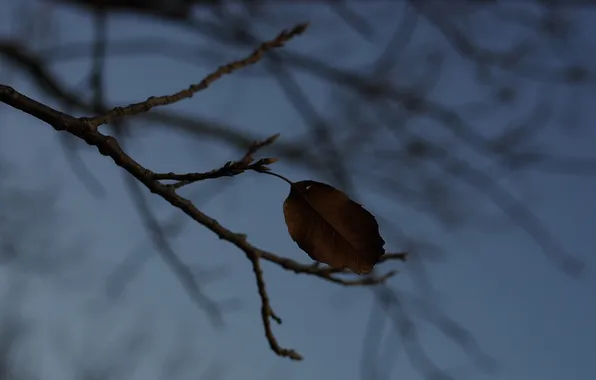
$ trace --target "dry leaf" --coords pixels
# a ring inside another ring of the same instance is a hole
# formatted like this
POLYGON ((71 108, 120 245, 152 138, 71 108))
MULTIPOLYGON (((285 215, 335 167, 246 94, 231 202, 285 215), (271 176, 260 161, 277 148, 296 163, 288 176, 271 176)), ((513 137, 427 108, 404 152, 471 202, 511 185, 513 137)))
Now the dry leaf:
POLYGON ((351 200, 347 195, 331 186, 323 183, 312 181, 301 181, 294 183, 291 187, 290 193, 284 203, 284 214, 289 233, 298 246, 316 261, 324 263, 334 268, 341 269, 347 267, 356 274, 368 273, 384 254, 384 241, 380 235, 378 225, 374 216, 357 203, 351 200))

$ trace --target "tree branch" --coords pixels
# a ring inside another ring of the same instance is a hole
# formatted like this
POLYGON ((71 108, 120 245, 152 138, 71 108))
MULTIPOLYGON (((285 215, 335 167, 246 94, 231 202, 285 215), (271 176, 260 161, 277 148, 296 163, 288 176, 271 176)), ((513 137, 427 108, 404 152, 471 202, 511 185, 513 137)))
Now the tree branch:
MULTIPOLYGON (((334 274, 346 272, 321 268, 317 265, 303 265, 291 260, 260 249, 248 243, 246 235, 229 230, 194 206, 192 202, 176 193, 175 187, 159 182, 164 179, 172 179, 182 181, 191 181, 210 176, 204 174, 203 177, 195 175, 158 174, 144 167, 123 151, 117 139, 98 131, 98 126, 125 116, 147 111, 157 105, 171 104, 169 97, 151 98, 147 101, 123 108, 117 108, 102 116, 94 118, 77 118, 54 109, 22 94, 9 86, 0 84, 0 101, 5 103, 51 125, 57 131, 65 131, 83 140, 89 145, 96 147, 102 155, 110 157, 116 165, 122 168, 140 182, 151 192, 158 195, 197 222, 215 233, 218 237, 231 243, 244 252, 252 264, 262 305, 262 316, 266 337, 273 351, 279 355, 298 360, 303 359, 296 351, 280 347, 271 331, 270 318, 282 322, 273 311, 269 301, 259 260, 263 259, 293 272, 313 275, 331 282, 347 286, 380 284, 395 273, 390 272, 380 277, 369 276, 351 280, 334 277, 334 274)), ((235 171, 257 170, 255 165, 263 166, 275 162, 271 159, 261 159, 252 165, 253 155, 258 149, 274 142, 277 135, 263 141, 252 144, 247 153, 240 161, 230 163, 220 170, 220 174, 232 167, 235 171)), ((291 37, 304 31, 306 24, 302 24, 287 32, 280 33, 275 40, 261 45, 249 58, 239 61, 253 63, 269 48, 280 46, 291 37)), ((203 88, 222 75, 238 68, 239 63, 224 66, 201 82, 206 83, 203 88)), ((404 259, 404 255, 388 255, 386 259, 404 259)), ((192 87, 189 91, 194 91, 199 87, 192 87)), ((193 93, 185 93, 180 98, 193 93)))

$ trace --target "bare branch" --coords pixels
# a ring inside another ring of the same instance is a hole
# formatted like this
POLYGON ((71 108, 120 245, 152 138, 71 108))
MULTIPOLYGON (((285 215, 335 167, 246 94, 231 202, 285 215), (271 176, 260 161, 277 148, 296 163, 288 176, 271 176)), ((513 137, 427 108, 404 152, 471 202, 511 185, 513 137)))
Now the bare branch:
POLYGON ((268 166, 278 161, 274 158, 262 158, 255 162, 252 155, 262 148, 271 144, 277 140, 280 134, 276 134, 264 140, 252 143, 246 154, 239 160, 234 162, 230 161, 220 168, 203 173, 193 173, 177 174, 172 172, 168 173, 153 173, 153 180, 166 180, 179 181, 173 184, 167 186, 177 189, 189 184, 203 180, 234 176, 243 173, 248 170, 260 172, 269 170, 268 166))
MULTIPOLYGON (((281 348, 274 338, 269 322, 269 318, 281 322, 270 306, 259 261, 261 258, 298 273, 311 274, 331 282, 344 285, 372 285, 380 283, 392 276, 394 271, 378 278, 368 277, 355 280, 345 280, 333 276, 334 271, 316 266, 307 266, 262 250, 248 243, 246 235, 230 231, 195 207, 190 201, 177 194, 173 187, 160 183, 158 179, 181 179, 175 175, 157 175, 150 170, 145 168, 124 152, 115 137, 100 133, 87 118, 76 118, 58 111, 19 93, 10 86, 0 85, 0 101, 31 115, 49 124, 57 131, 65 131, 84 140, 88 145, 95 146, 102 155, 109 156, 112 160, 140 182, 153 193, 157 194, 197 222, 214 232, 219 238, 230 242, 242 250, 252 263, 262 304, 262 314, 266 336, 272 348, 278 355, 285 356, 298 361, 302 357, 294 351, 281 348)), ((275 135, 263 141, 253 143, 241 161, 224 166, 227 171, 231 167, 237 169, 251 169, 252 155, 259 149, 275 141, 279 135, 275 135)), ((263 166, 275 162, 271 159, 261 159, 254 164, 264 171, 263 166)), ((403 259, 402 255, 393 257, 403 259)))
POLYGON ((247 57, 243 59, 229 63, 220 67, 197 84, 193 84, 186 89, 170 95, 148 98, 145 102, 136 103, 123 107, 117 107, 105 114, 91 118, 84 118, 90 127, 97 129, 100 125, 108 124, 123 117, 135 115, 146 112, 156 107, 172 104, 187 98, 191 98, 194 94, 207 88, 215 81, 226 75, 250 65, 257 63, 261 58, 263 54, 272 49, 282 47, 290 40, 294 37, 301 34, 307 29, 308 24, 300 24, 288 31, 283 31, 276 36, 273 40, 263 43, 247 57))
POLYGON ((259 295, 261 299, 261 315, 265 331, 265 334, 272 350, 280 356, 288 357, 294 360, 302 360, 302 356, 293 350, 280 347, 272 331, 270 320, 272 319, 281 325, 282 320, 275 314, 270 304, 263 277, 263 273, 260 264, 258 255, 252 253, 247 255, 252 264, 257 284, 259 295))

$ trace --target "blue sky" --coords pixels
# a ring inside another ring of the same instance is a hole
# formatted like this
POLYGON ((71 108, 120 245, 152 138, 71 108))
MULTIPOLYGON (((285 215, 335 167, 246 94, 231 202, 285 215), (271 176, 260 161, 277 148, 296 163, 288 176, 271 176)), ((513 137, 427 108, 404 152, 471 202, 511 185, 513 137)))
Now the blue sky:
MULTIPOLYGON (((181 347, 190 355, 187 379, 205 370, 219 372, 227 379, 356 379, 361 377, 360 362, 363 338, 373 303, 371 290, 341 288, 307 276, 296 276, 265 263, 264 268, 272 305, 285 322, 274 330, 281 345, 296 349, 306 357, 301 364, 277 357, 267 347, 259 317, 260 303, 250 265, 241 252, 192 222, 171 244, 186 262, 200 268, 226 267, 230 274, 203 287, 213 299, 240 299, 242 308, 226 315, 226 329, 214 330, 155 253, 131 201, 121 173, 109 159, 81 146, 80 155, 108 192, 103 200, 95 199, 67 165, 56 131, 26 115, 2 106, 1 151, 4 163, 11 168, 10 180, 24 188, 49 190, 57 200, 39 208, 52 207, 48 222, 40 216, 39 227, 26 229, 25 249, 43 257, 71 255, 85 259, 61 277, 30 277, 7 267, 0 272, 6 284, 27 277, 27 287, 19 313, 34 326, 15 359, 34 372, 41 371, 47 379, 67 378, 73 364, 130 357, 116 338, 138 331, 144 334, 142 358, 131 378, 160 379, 161 364, 168 354, 181 347), (106 278, 133 249, 148 250, 152 257, 116 302, 106 298, 106 278)), ((559 271, 525 232, 511 223, 488 200, 470 198, 469 206, 495 216, 493 227, 444 228, 428 215, 369 191, 355 179, 358 198, 381 218, 381 229, 392 251, 404 248, 391 225, 442 248, 445 260, 425 263, 433 287, 431 303, 472 332, 483 350, 499 362, 497 374, 479 373, 460 349, 429 324, 420 323, 419 336, 431 359, 458 379, 589 379, 595 371, 596 328, 594 257, 596 214, 596 182, 593 178, 525 171, 499 180, 533 211, 566 249, 587 264, 583 276, 574 280, 559 271)), ((197 184, 188 190, 202 210, 232 230, 245 233, 254 245, 306 263, 307 258, 288 237, 281 206, 288 192, 286 183, 248 172, 235 178, 197 184)), ((200 115, 263 138, 279 132, 283 142, 306 136, 306 125, 271 78, 238 74, 220 80, 206 91, 169 108, 187 115, 200 115)), ((201 79, 218 65, 243 56, 243 52, 224 52, 223 61, 191 64, 154 56, 125 56, 112 58, 107 65, 106 89, 111 103, 123 104, 173 92, 201 79)), ((238 157, 243 153, 212 139, 189 138, 165 128, 133 121, 133 140, 126 144, 130 154, 153 171, 208 171, 238 157)), ((276 8, 289 18, 285 28, 306 19, 313 22, 308 33, 288 44, 288 49, 309 53, 350 68, 365 68, 379 50, 353 33, 322 5, 276 8), (330 29, 334 31, 323 43, 321 37, 330 29)), ((594 88, 586 87, 571 93, 550 88, 556 105, 572 98, 579 99, 578 130, 555 120, 541 136, 541 143, 560 154, 588 157, 596 141, 593 110, 594 88)), ((473 67, 455 56, 448 56, 441 79, 431 96, 445 105, 463 105, 487 96, 473 81, 473 67)), ((119 17, 110 21, 111 39, 158 38, 209 47, 209 42, 182 30, 141 20, 119 17)), ((90 40, 91 22, 83 13, 56 11, 52 11, 55 34, 51 46, 90 40)), ((317 108, 329 118, 334 111, 329 86, 302 74, 299 82, 317 108)), ((90 61, 63 59, 51 67, 68 85, 81 89, 90 61)), ((32 97, 59 107, 16 70, 9 76, 2 75, 1 81, 32 97)), ((490 135, 516 117, 501 111, 483 115, 473 122, 480 133, 490 135)), ((401 349, 384 359, 393 363, 392 378, 421 379, 401 349)), ((380 12, 390 4, 380 2, 357 10, 376 18, 380 35, 389 36, 394 16, 380 12)), ((387 264, 400 270, 390 285, 403 291, 416 292, 414 267, 407 264, 387 264)), ((310 178, 333 181, 281 161, 275 164, 276 171, 295 180, 310 178)), ((433 29, 421 21, 410 47, 442 42, 433 29)), ((163 201, 151 198, 152 209, 163 221, 182 216, 163 201)), ((534 86, 516 110, 527 110, 544 87, 534 86)), ((496 45, 507 42, 507 33, 482 33, 483 38, 496 45)), ((415 71, 415 53, 403 59, 402 66, 415 71)), ((0 39, 11 38, 10 23, 5 22, 0 39)), ((432 123, 419 123, 420 130, 433 135, 432 123)), ((582 17, 582 26, 595 21, 593 12, 582 17)), ((278 28, 263 28, 263 35, 276 35, 278 28)), ((395 339, 388 327, 382 333, 387 340, 395 339)), ((407 81, 411 76, 400 73, 398 80, 407 81)), ((6 21, 12 13, 6 12, 0 19, 6 21)), ((1 0, 2 7, 16 2, 1 0)))

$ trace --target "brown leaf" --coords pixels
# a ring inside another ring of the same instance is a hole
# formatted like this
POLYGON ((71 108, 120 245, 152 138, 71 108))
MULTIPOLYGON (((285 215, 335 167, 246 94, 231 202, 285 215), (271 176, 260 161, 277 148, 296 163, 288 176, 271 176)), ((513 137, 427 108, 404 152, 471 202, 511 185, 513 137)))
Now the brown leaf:
POLYGON ((289 194, 284 203, 284 214, 289 234, 301 249, 305 251, 312 259, 338 269, 348 268, 356 274, 369 273, 384 254, 384 241, 380 235, 375 217, 359 204, 351 200, 347 195, 331 186, 323 183, 312 181, 301 181, 293 184, 289 194))

